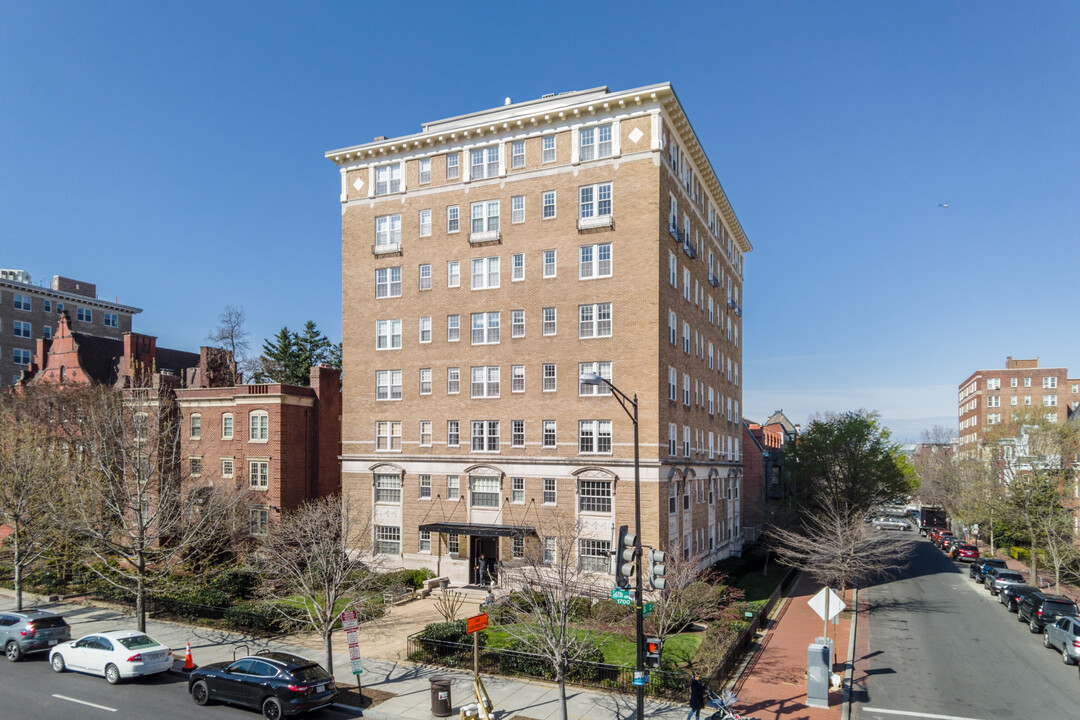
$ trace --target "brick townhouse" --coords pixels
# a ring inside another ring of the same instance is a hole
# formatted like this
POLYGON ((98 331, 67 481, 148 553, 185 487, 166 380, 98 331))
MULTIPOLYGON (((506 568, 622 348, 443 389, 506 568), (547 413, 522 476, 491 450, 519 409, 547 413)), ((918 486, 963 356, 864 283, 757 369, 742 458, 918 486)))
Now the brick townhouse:
POLYGON ((529 541, 553 553, 555 520, 581 522, 577 562, 598 573, 612 571, 609 553, 620 525, 634 525, 633 423, 608 390, 579 382, 581 375, 596 372, 639 401, 643 542, 708 564, 740 549, 742 308, 743 258, 750 245, 670 83, 617 92, 602 88, 558 94, 423 124, 419 133, 327 152, 340 171, 343 255, 344 377, 342 489, 373 518, 375 547, 394 565, 432 568, 456 582, 474 582, 479 553, 498 563, 520 557, 529 541))
POLYGON ((782 411, 778 409, 762 424, 744 419, 744 534, 750 539, 760 538, 768 519, 770 508, 783 506, 793 501, 797 490, 793 478, 785 467, 784 450, 797 440, 801 426, 792 423, 782 411))

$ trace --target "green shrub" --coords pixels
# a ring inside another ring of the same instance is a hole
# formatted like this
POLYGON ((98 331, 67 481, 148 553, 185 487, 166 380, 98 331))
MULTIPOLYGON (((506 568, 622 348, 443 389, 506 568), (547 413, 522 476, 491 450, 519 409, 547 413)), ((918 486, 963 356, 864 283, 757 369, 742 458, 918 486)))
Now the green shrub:
POLYGON ((273 608, 266 604, 244 604, 231 607, 224 613, 224 622, 231 628, 251 631, 260 634, 277 634, 287 632, 295 627, 294 625, 273 608))
POLYGON ((261 582, 260 575, 253 569, 245 566, 229 565, 210 579, 211 586, 226 593, 232 599, 238 599, 247 600, 253 598, 261 582))
POLYGON ((512 652, 499 654, 499 673, 506 675, 515 675, 553 679, 555 675, 553 666, 546 658, 535 655, 533 649, 519 638, 512 638, 505 649, 512 652))
POLYGON ((1014 559, 1030 565, 1030 550, 1026 548, 1013 546, 1009 550, 1009 555, 1014 559))
MULTIPOLYGON (((426 626, 418 635, 420 639, 471 645, 473 641, 471 637, 466 631, 466 621, 463 619, 450 622, 433 623, 426 626)), ((485 647, 487 639, 486 633, 480 633, 479 647, 485 647)))

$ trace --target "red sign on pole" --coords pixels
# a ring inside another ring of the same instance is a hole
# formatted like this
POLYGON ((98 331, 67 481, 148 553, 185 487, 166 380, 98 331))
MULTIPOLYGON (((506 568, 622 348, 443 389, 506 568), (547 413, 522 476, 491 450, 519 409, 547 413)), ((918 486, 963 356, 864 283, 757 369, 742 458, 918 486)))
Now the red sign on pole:
POLYGON ((486 613, 468 618, 466 626, 467 634, 471 634, 484 629, 488 628, 488 616, 486 613))

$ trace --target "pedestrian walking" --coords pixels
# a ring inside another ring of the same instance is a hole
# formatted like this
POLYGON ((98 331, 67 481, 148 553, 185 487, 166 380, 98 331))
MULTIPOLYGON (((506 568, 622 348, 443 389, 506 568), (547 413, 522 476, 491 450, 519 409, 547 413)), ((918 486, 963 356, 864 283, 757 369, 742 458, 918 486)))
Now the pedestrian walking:
POLYGON ((478 585, 484 585, 488 584, 488 562, 483 552, 481 553, 478 560, 477 565, 478 574, 477 581, 478 585))
POLYGON ((700 720, 700 715, 705 703, 705 694, 706 690, 705 686, 701 681, 699 673, 695 672, 690 683, 690 696, 689 700, 690 708, 685 720, 690 720, 691 717, 695 717, 695 720, 700 720))

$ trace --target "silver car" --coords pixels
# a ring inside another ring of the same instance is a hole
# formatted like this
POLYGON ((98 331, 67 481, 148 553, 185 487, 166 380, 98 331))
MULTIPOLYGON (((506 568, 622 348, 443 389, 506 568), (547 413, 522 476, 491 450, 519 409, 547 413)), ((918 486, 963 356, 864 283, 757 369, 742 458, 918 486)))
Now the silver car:
POLYGON ((1047 625, 1044 629, 1044 646, 1061 652, 1063 662, 1068 665, 1076 664, 1080 658, 1080 620, 1067 616, 1060 617, 1052 624, 1047 625))
POLYGON ((1024 584, 1024 578, 1019 572, 1004 568, 991 568, 987 573, 984 580, 984 585, 992 596, 997 596, 1005 586, 1013 584, 1024 584))
POLYGON ((872 528, 880 530, 893 530, 906 531, 911 529, 910 523, 904 520, 893 517, 882 516, 877 518, 872 521, 872 528))
POLYGON ((8 660, 13 662, 21 660, 26 653, 46 651, 58 644, 71 639, 71 628, 61 616, 48 611, 28 609, 24 611, 8 611, 0 613, 0 643, 8 660))

